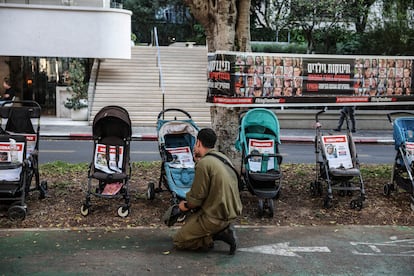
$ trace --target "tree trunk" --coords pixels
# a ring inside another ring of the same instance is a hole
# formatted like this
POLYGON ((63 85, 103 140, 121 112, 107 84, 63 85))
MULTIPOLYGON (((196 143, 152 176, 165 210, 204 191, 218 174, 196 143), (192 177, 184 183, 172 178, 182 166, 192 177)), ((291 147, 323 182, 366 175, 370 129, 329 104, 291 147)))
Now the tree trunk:
MULTIPOLYGON (((208 51, 213 52, 218 50, 227 51, 231 51, 235 50, 242 51, 251 51, 250 40, 250 8, 251 0, 183 0, 190 8, 193 15, 200 24, 204 27, 206 35, 208 51)), ((218 137, 216 148, 232 159, 237 168, 240 168, 240 159, 241 155, 235 149, 234 144, 238 135, 238 119, 240 108, 231 108, 214 106, 210 108, 212 127, 216 132, 218 137)))
POLYGON ((233 0, 185 0, 185 2, 190 8, 192 13, 198 22, 204 27, 206 34, 208 50, 210 52, 214 52, 217 50, 233 50, 235 42, 235 28, 238 16, 238 12, 236 4, 239 1, 233 0))
POLYGON ((212 128, 215 130, 218 138, 217 140, 216 149, 224 153, 232 160, 237 170, 241 169, 241 153, 235 149, 235 142, 238 138, 239 116, 240 112, 248 109, 239 107, 233 108, 214 106, 210 108, 212 128))
POLYGON ((236 32, 236 38, 234 50, 244 52, 251 52, 251 47, 250 40, 251 42, 250 29, 250 12, 251 0, 239 0, 238 3, 238 10, 239 12, 237 17, 236 32))

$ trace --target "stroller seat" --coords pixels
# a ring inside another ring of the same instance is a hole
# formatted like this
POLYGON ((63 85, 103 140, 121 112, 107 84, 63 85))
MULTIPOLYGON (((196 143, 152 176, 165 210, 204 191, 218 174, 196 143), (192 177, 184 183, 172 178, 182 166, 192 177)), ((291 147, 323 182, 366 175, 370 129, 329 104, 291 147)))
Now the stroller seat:
POLYGON ((124 147, 124 142, 121 138, 114 136, 106 137, 101 140, 98 145, 97 144, 98 149, 102 149, 102 155, 96 154, 94 158, 100 160, 95 160, 95 164, 102 164, 102 166, 95 166, 96 170, 92 173, 92 177, 96 178, 96 179, 108 182, 113 181, 120 181, 124 179, 128 176, 122 169, 123 164, 122 160, 124 147), (113 159, 110 158, 113 157, 113 159))
POLYGON ((358 177, 360 174, 360 170, 356 168, 345 169, 337 168, 332 168, 328 171, 334 176, 339 177, 358 177))

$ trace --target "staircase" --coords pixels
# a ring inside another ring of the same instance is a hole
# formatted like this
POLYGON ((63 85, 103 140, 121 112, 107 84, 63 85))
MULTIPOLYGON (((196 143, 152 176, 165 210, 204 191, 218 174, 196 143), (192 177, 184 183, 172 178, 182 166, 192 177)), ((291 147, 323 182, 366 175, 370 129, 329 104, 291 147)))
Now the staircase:
MULTIPOLYGON (((161 86, 159 68, 157 64, 157 47, 136 46, 131 48, 131 60, 110 59, 101 61, 96 60, 93 66, 88 93, 90 105, 90 123, 101 108, 108 105, 120 105, 128 110, 133 126, 155 126, 159 112, 163 111, 163 92, 161 86)), ((203 47, 188 48, 184 47, 160 47, 160 60, 164 85, 164 108, 180 108, 191 114, 193 120, 201 127, 210 126, 210 110, 206 103, 207 73, 207 49, 203 47)))

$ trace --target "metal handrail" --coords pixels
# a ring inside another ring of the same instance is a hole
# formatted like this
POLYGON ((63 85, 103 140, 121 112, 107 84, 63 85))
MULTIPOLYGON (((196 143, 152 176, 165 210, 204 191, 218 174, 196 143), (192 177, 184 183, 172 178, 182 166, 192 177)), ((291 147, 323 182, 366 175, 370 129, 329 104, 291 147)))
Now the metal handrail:
POLYGON ((162 92, 162 110, 166 109, 165 108, 165 89, 163 77, 162 72, 160 49, 158 41, 157 27, 154 27, 154 32, 155 42, 157 49, 157 65, 159 69, 159 84, 161 88, 162 92))

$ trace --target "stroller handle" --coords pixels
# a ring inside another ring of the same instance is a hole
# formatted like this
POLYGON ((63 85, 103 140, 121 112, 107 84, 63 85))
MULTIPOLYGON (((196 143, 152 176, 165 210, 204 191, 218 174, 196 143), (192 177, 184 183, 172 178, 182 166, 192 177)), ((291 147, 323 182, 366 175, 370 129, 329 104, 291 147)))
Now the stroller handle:
POLYGON ((0 106, 1 107, 2 107, 7 104, 13 103, 14 105, 14 103, 25 104, 29 104, 31 106, 41 109, 41 107, 38 102, 30 100, 7 100, 3 102, 0 106))
POLYGON ((184 110, 176 108, 169 108, 164 110, 159 113, 157 119, 160 120, 162 116, 163 117, 165 113, 173 111, 182 113, 188 117, 190 119, 191 119, 191 115, 187 112, 184 110))
POLYGON ((410 112, 400 111, 396 112, 391 112, 387 114, 387 117, 390 123, 394 122, 393 121, 392 118, 393 116, 402 115, 409 115, 414 116, 414 113, 410 112))
POLYGON ((319 116, 326 111, 325 108, 324 109, 316 113, 315 117, 315 121, 318 122, 319 122, 319 116))

